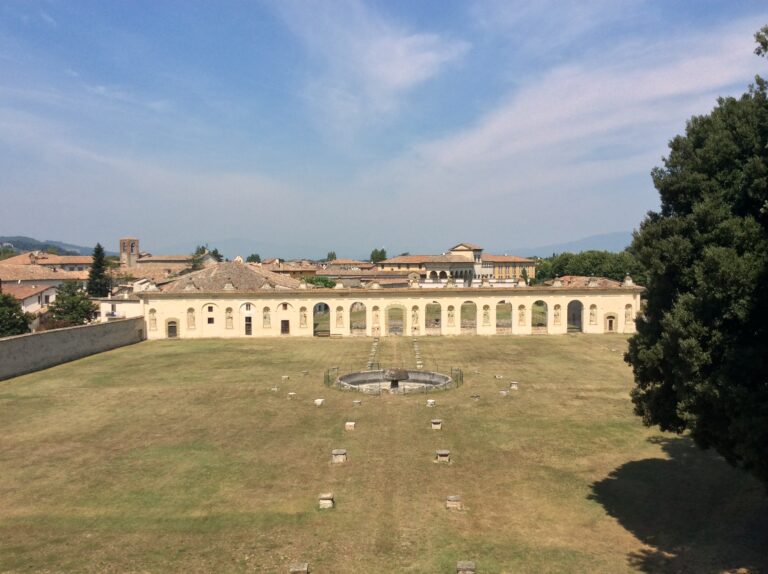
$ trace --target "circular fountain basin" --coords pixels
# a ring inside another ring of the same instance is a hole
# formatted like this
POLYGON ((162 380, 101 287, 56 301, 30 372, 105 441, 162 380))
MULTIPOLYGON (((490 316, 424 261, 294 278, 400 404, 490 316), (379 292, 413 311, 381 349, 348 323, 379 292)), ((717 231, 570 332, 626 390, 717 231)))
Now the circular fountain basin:
POLYGON ((383 369, 348 373, 338 377, 336 383, 341 389, 354 390, 371 394, 378 394, 382 392, 389 392, 395 394, 404 394, 430 391, 448 388, 452 382, 452 378, 445 374, 429 371, 402 369, 383 369))

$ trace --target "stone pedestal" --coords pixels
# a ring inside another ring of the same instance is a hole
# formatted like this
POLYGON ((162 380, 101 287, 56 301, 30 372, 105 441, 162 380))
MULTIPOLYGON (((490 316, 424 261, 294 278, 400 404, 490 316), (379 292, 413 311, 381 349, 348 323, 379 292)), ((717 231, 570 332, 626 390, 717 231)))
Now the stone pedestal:
POLYGON ((291 400, 295 398, 296 397, 296 393, 294 392, 289 392, 288 395, 288 399, 291 400))
POLYGON ((314 402, 315 406, 319 407, 323 405, 324 403, 324 399, 320 398, 319 399, 315 399, 314 402))
POLYGON ((436 401, 433 399, 427 399, 426 404, 426 406, 431 408, 436 406, 436 401))
POLYGON ((475 561, 459 561, 456 566, 456 570, 457 574, 475 574, 476 570, 475 561))
POLYGON ((449 463, 451 460, 450 455, 450 451, 446 449, 439 449, 435 451, 436 455, 435 461, 441 463, 449 463))
POLYGON ((461 498, 459 495, 450 495, 446 497, 446 501, 445 505, 447 510, 462 510, 463 506, 461 498))
POLYGON ((434 430, 441 430, 442 428, 442 420, 440 419, 432 419, 431 422, 431 428, 434 430))
POLYGON ((495 379, 499 380, 502 379, 503 379, 503 375, 494 375, 495 379))
POLYGON ((519 383, 517 382, 511 382, 510 385, 510 390, 518 390, 518 387, 519 383))
POLYGON ((353 421, 349 421, 345 423, 345 430, 347 431, 351 431, 355 430, 355 424, 357 424, 353 421))
POLYGON ((362 402, 362 400, 353 400, 353 405, 357 407, 357 406, 361 406, 362 402))
POLYGON ((308 563, 296 563, 289 566, 289 574, 309 574, 309 570, 308 563))
POLYGON ((318 498, 319 502, 319 509, 329 509, 334 508, 335 502, 333 493, 321 493, 318 498))
POLYGON ((332 463, 337 464, 345 463, 347 460, 347 449, 333 449, 332 452, 332 463))
POLYGON ((286 381, 290 379, 290 376, 288 375, 282 375, 281 379, 282 381, 286 381))
POLYGON ((499 391, 499 394, 502 396, 508 396, 509 392, 508 390, 504 389, 503 389, 499 391))
POLYGON ((271 390, 272 392, 276 392, 280 389, 276 386, 272 387, 271 386, 271 390))

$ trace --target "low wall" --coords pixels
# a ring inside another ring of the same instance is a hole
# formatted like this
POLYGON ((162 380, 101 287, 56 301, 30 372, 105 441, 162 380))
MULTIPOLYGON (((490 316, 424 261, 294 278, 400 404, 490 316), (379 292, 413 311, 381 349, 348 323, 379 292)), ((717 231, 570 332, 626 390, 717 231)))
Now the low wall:
POLYGON ((139 317, 96 324, 72 327, 16 336, 0 339, 0 380, 39 370, 97 353, 142 341, 145 337, 143 317, 139 317))

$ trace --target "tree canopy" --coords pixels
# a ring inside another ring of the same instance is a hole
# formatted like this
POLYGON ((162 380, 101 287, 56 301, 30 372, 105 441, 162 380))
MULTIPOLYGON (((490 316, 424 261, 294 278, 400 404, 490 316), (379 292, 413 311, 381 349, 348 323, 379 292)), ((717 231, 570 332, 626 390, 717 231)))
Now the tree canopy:
POLYGON ((98 242, 94 249, 92 257, 93 258, 92 265, 89 271, 89 275, 87 287, 88 294, 93 297, 105 297, 110 293, 111 287, 111 280, 107 272, 107 264, 103 247, 98 242))
POLYGON ((374 264, 387 259, 387 254, 384 248, 377 248, 373 249, 370 255, 370 261, 374 264))
POLYGON ((336 285, 335 281, 326 276, 315 276, 313 277, 307 277, 304 279, 306 283, 314 285, 318 287, 327 288, 332 288, 336 285))
POLYGON ((663 166, 652 170, 653 182, 661 197, 661 211, 649 213, 634 238, 632 249, 648 271, 646 307, 637 318, 637 334, 631 338, 626 359, 633 367, 636 385, 632 393, 635 410, 645 424, 680 433, 686 430, 700 447, 717 449, 731 464, 747 469, 768 483, 768 255, 768 104, 765 81, 759 77, 741 98, 721 98, 711 114, 690 118, 684 134, 673 139, 663 166))
POLYGON ((326 256, 326 261, 333 261, 337 259, 336 252, 334 251, 329 251, 326 256))
POLYGON ((553 255, 552 257, 540 259, 537 264, 536 281, 540 283, 558 276, 572 275, 605 277, 619 281, 623 280, 627 273, 631 275, 636 283, 643 285, 645 281, 645 273, 641 264, 633 253, 627 250, 618 253, 594 250, 577 253, 564 253, 553 255))
POLYGON ((21 304, 16 298, 9 294, 0 293, 0 337, 6 337, 28 333, 30 331, 29 324, 33 318, 32 315, 23 311, 21 304))
POLYGON ((67 280, 58 286, 54 302, 48 307, 52 318, 58 325, 64 326, 79 325, 84 324, 90 321, 95 317, 97 309, 95 305, 89 298, 87 293, 80 288, 79 284, 75 281, 67 280))
POLYGON ((252 253, 246 258, 246 262, 251 263, 261 263, 261 258, 259 254, 257 253, 252 253))

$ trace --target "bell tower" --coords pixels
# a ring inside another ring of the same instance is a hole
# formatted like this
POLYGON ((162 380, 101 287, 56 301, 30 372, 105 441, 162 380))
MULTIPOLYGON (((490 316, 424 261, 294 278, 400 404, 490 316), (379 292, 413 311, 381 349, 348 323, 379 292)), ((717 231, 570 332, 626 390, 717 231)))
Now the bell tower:
POLYGON ((139 239, 131 237, 120 238, 120 262, 121 266, 130 267, 135 267, 139 256, 139 239))

